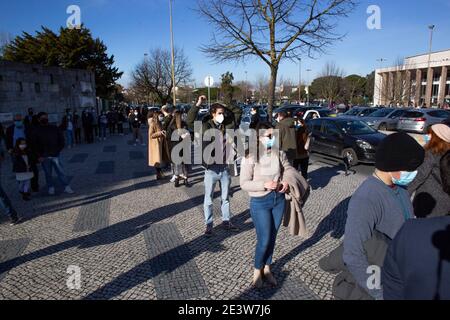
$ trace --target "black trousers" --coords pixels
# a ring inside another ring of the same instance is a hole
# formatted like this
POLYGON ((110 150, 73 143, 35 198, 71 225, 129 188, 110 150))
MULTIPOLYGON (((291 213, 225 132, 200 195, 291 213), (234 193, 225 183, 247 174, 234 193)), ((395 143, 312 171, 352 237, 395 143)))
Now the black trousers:
POLYGON ((300 170, 302 175, 305 179, 309 179, 308 178, 309 158, 310 157, 303 159, 295 159, 293 162, 293 166, 296 170, 300 170))
POLYGON ((114 135, 116 130, 116 124, 114 123, 110 123, 109 125, 109 129, 110 135, 114 135))
POLYGON ((80 144, 81 142, 81 128, 76 128, 75 131, 75 142, 76 144, 80 144))
POLYGON ((99 137, 99 126, 97 125, 93 125, 93 131, 94 137, 99 137))
POLYGON ((38 192, 39 190, 39 169, 37 164, 35 164, 31 166, 31 169, 34 175, 34 176, 31 180, 31 188, 33 192, 38 192))
POLYGON ((94 134, 93 127, 84 127, 84 131, 85 141, 90 144, 94 142, 94 134))
POLYGON ((118 134, 123 134, 124 132, 123 123, 119 123, 117 124, 118 134))

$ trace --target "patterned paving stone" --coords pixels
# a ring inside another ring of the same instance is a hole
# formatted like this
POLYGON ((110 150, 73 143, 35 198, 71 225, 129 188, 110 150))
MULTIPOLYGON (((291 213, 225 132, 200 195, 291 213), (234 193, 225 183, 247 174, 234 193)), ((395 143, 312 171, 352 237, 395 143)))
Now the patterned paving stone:
POLYGON ((149 258, 152 262, 151 267, 157 298, 165 300, 186 300, 198 298, 205 298, 209 297, 209 291, 199 269, 195 263, 188 247, 184 244, 184 240, 175 225, 170 223, 153 225, 144 232, 144 236, 149 254, 149 258))
POLYGON ((80 163, 84 163, 86 161, 89 156, 89 154, 85 153, 79 153, 81 154, 77 154, 72 157, 70 161, 69 159, 69 163, 73 164, 80 163))
POLYGON ((102 174, 114 174, 115 172, 115 162, 113 161, 103 161, 99 162, 97 169, 95 173, 99 175, 102 174))
MULTIPOLYGON (((8 240, 0 241, 0 264, 20 256, 25 249, 28 245, 30 241, 27 237, 22 239, 8 240)), ((0 269, 0 283, 6 275, 5 270, 0 269)))
POLYGON ((103 148, 103 152, 106 153, 113 153, 117 152, 117 146, 113 145, 111 146, 106 146, 103 148))
POLYGON ((143 152, 139 151, 130 151, 129 154, 129 159, 132 160, 141 160, 145 158, 143 152))
POLYGON ((109 225, 109 220, 111 201, 110 199, 106 199, 84 206, 82 206, 75 224, 73 230, 76 233, 90 231, 96 231, 105 228, 109 225))
POLYGON ((310 165, 310 174, 313 191, 304 209, 306 222, 311 234, 307 239, 290 236, 285 227, 280 229, 275 250, 273 270, 280 285, 277 289, 266 288, 260 291, 248 290, 252 278, 256 233, 248 209, 250 200, 248 194, 239 189, 239 178, 232 178, 233 196, 230 201, 233 223, 241 229, 233 234, 221 229, 220 196, 216 191, 214 203, 214 237, 204 237, 203 201, 204 197, 203 170, 197 166, 193 167, 192 188, 175 188, 168 180, 156 181, 154 169, 147 167, 146 148, 126 146, 131 135, 109 137, 107 142, 97 142, 91 145, 80 145, 73 149, 63 151, 62 156, 66 172, 76 177, 71 183, 76 194, 51 197, 45 194, 44 179, 41 174, 41 193, 34 195, 31 202, 22 201, 7 169, 11 166, 9 158, 3 166, 2 185, 17 211, 28 219, 14 228, 7 223, 0 224, 0 242, 7 241, 8 252, 0 252, 0 266, 5 274, 0 285, 0 300, 21 299, 131 299, 135 300, 172 299, 279 299, 283 300, 332 299, 331 288, 335 276, 322 272, 317 262, 341 243, 346 219, 346 211, 349 197, 371 172, 373 167, 358 168, 358 173, 345 177, 341 169, 319 163, 310 165), (78 291, 67 290, 67 270, 68 265, 78 265, 82 270, 82 289, 78 291), (84 162, 69 162, 80 153, 90 155, 84 162), (143 153, 144 159, 130 161, 130 151, 143 153), (13 239, 32 239, 25 249, 13 239), (117 145, 117 153, 103 152, 103 147, 117 145), (8 251, 20 249, 17 253, 8 251), (96 169, 100 174, 92 174, 96 169))

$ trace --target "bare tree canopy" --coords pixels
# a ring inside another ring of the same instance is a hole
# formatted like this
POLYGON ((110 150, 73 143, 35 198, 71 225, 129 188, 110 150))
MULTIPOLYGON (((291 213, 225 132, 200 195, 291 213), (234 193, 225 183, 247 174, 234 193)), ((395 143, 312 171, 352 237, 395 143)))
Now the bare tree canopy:
POLYGON ((327 47, 335 41, 343 37, 335 32, 339 18, 347 16, 355 7, 357 1, 351 0, 198 0, 198 10, 201 16, 215 27, 210 43, 201 48, 204 53, 214 61, 219 63, 230 60, 240 61, 250 57, 257 57, 266 63, 271 69, 271 78, 269 100, 269 112, 272 107, 275 96, 275 90, 278 68, 281 61, 285 58, 293 60, 305 55, 312 57, 317 53, 323 53, 327 47))
POLYGON ((173 87, 183 86, 190 82, 193 71, 187 58, 181 49, 175 49, 175 86, 172 79, 171 58, 171 54, 169 50, 161 49, 153 49, 150 53, 142 62, 137 65, 132 73, 132 82, 131 86, 132 90, 142 96, 156 96, 158 101, 164 104, 169 103, 173 103, 172 94, 173 87))
POLYGON ((340 97, 344 89, 343 82, 344 71, 337 66, 334 62, 327 62, 322 71, 319 78, 315 79, 311 86, 311 90, 314 95, 321 97, 327 100, 329 104, 335 101, 339 97, 340 97))

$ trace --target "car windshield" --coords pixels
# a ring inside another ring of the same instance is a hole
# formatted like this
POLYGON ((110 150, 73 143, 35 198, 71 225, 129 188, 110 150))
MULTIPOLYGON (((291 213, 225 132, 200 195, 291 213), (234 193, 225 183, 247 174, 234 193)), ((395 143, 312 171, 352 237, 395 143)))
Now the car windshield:
POLYGON ((340 120, 335 122, 337 123, 337 124, 343 133, 351 135, 357 135, 372 134, 377 132, 377 131, 373 129, 362 121, 348 120, 340 120))
POLYGON ((348 111, 344 114, 346 115, 355 116, 359 114, 361 110, 359 109, 352 109, 348 111))
POLYGON ((412 112, 408 112, 403 115, 403 118, 411 118, 413 119, 420 118, 424 117, 424 114, 422 112, 410 111, 412 112))
POLYGON ((330 111, 326 110, 321 110, 319 111, 318 111, 321 117, 329 117, 331 113, 330 111))
POLYGON ((377 109, 369 108, 368 109, 364 109, 359 115, 362 117, 365 117, 371 115, 375 112, 377 111, 377 109))
POLYGON ((391 114, 394 110, 390 109, 381 109, 377 111, 376 111, 369 116, 373 117, 382 118, 386 117, 391 114))

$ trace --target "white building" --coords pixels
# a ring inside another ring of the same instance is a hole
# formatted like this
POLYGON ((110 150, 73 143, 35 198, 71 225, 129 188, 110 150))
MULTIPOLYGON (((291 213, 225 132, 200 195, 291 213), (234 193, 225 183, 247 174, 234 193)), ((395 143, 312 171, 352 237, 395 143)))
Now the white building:
POLYGON ((406 58, 403 65, 388 68, 376 69, 375 76, 374 105, 381 105, 398 104, 406 106, 411 105, 419 106, 426 105, 427 107, 436 106, 441 106, 445 103, 450 103, 450 50, 447 50, 426 54, 419 55, 406 58))

